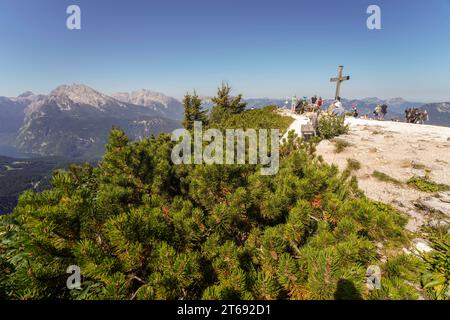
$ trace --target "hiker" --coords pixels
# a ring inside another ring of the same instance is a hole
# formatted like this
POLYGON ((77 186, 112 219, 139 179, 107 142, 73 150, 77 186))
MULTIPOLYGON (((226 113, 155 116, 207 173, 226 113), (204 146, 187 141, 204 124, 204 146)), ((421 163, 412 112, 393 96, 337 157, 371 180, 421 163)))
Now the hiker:
POLYGON ((381 105, 381 120, 384 120, 387 113, 388 106, 386 104, 382 104, 384 105, 381 105))
POLYGON ((424 110, 423 113, 424 118, 423 121, 426 122, 424 121, 429 121, 429 116, 427 110, 424 110))
POLYGON ((409 110, 408 115, 407 120, 408 118, 408 123, 415 123, 416 119, 416 108, 412 108, 410 109, 409 110))
POLYGON ((334 104, 334 108, 332 112, 334 114, 339 117, 341 116, 345 116, 345 110, 341 102, 341 98, 339 97, 338 96, 334 104))
POLYGON ((340 97, 337 97, 334 103, 336 109, 337 108, 343 108, 342 104, 341 99, 340 97))
POLYGON ((428 114, 426 110, 419 110, 418 113, 417 119, 417 123, 422 124, 423 124, 427 121, 429 120, 428 114))
POLYGON ((359 114, 356 106, 355 103, 353 106, 352 104, 352 108, 353 116, 354 118, 358 118, 359 114))
POLYGON ((420 110, 416 108, 413 109, 413 114, 412 121, 413 123, 418 124, 420 121, 420 110))
POLYGON ((374 110, 375 120, 379 120, 381 113, 381 106, 379 105, 377 105, 374 110))
POLYGON ((303 110, 304 112, 307 110, 305 110, 308 105, 308 97, 304 96, 302 101, 303 105, 303 110))
POLYGON ((320 98, 317 100, 317 106, 320 111, 323 104, 323 100, 322 97, 318 97, 320 98))
POLYGON ((295 112, 299 114, 303 114, 305 112, 304 108, 304 104, 305 105, 303 100, 299 100, 295 106, 295 112))
POLYGON ((291 112, 295 113, 296 111, 296 107, 298 103, 298 100, 296 96, 293 96, 291 102, 291 112))
POLYGON ((414 108, 409 108, 405 110, 406 116, 406 122, 409 123, 414 123, 414 108))
POLYGON ((312 105, 316 105, 316 103, 318 99, 317 100, 317 95, 314 95, 311 99, 311 101, 312 105))

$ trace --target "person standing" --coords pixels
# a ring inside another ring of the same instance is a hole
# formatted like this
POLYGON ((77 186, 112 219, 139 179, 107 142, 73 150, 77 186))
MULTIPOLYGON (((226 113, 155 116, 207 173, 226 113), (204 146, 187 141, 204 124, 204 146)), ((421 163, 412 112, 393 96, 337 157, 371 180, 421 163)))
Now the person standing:
POLYGON ((291 112, 295 113, 298 100, 296 96, 294 96, 292 97, 291 106, 291 112))
POLYGON ((336 99, 334 104, 335 108, 343 108, 342 104, 341 99, 340 97, 336 97, 338 98, 336 99))
POLYGON ((333 113, 337 116, 345 116, 345 108, 344 110, 341 100, 340 96, 339 98, 338 96, 334 104, 334 108, 333 113))
POLYGON ((353 106, 352 104, 353 117, 358 118, 359 114, 357 108, 358 107, 354 104, 353 106))
POLYGON ((423 121, 425 121, 425 122, 429 121, 429 116, 427 110, 424 110, 423 113, 423 121))
POLYGON ((386 104, 383 104, 381 107, 381 120, 384 120, 387 113, 388 107, 386 104))
POLYGON ((322 97, 318 97, 320 98, 317 100, 317 106, 320 111, 323 104, 323 100, 322 97))
POLYGON ((375 120, 380 120, 381 114, 381 105, 377 105, 375 108, 374 112, 373 112, 375 116, 375 120))

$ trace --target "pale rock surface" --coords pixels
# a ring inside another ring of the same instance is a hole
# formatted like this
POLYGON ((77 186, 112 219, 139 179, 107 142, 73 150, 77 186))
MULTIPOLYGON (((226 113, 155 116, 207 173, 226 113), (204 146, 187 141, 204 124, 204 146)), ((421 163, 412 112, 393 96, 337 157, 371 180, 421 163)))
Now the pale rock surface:
MULTIPOLYGON (((326 162, 336 164, 342 171, 347 167, 347 159, 354 159, 360 162, 361 169, 353 173, 358 178, 359 186, 370 199, 389 204, 409 215, 410 219, 406 227, 409 231, 418 231, 421 226, 427 225, 435 213, 443 214, 450 219, 450 196, 447 192, 436 195, 423 192, 409 186, 405 183, 413 176, 425 176, 425 170, 420 167, 426 168, 432 181, 442 184, 450 185, 450 133, 450 128, 446 127, 412 124, 387 121, 382 121, 347 118, 346 122, 350 128, 349 133, 338 138, 344 140, 352 144, 340 153, 335 153, 335 146, 332 141, 324 140, 317 146, 317 154, 322 156, 326 162), (386 174, 402 183, 401 186, 378 180, 371 175, 375 170, 386 174), (422 208, 416 204, 424 204, 422 208)), ((296 119, 287 131, 294 130, 297 134, 301 135, 301 125, 310 122, 307 117, 294 114, 287 110, 280 111, 296 119)), ((443 224, 449 222, 444 220, 443 224)))

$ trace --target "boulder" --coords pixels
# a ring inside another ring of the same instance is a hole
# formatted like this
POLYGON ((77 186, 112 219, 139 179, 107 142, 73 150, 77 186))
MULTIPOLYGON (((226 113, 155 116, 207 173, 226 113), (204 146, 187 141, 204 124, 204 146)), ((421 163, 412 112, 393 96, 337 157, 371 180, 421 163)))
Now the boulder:
POLYGON ((425 198, 421 198, 416 201, 415 205, 420 208, 427 211, 440 213, 446 215, 450 217, 450 202, 446 202, 447 199, 438 198, 434 197, 427 197, 425 198))
POLYGON ((427 241, 421 238, 417 238, 412 241, 417 251, 421 252, 419 253, 424 253, 433 251, 433 249, 427 241))
POLYGON ((436 229, 445 228, 449 226, 449 223, 446 221, 438 219, 433 219, 428 222, 428 226, 434 229, 436 229))

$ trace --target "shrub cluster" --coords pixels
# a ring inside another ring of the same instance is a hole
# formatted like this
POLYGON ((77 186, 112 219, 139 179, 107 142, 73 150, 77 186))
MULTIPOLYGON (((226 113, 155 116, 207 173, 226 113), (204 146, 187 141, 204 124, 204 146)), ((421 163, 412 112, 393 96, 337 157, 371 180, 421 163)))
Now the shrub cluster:
POLYGON ((345 117, 338 117, 331 115, 323 115, 319 118, 318 127, 318 133, 321 138, 326 139, 330 139, 337 136, 348 133, 349 127, 345 123, 345 117))
POLYGON ((371 201, 360 195, 353 185, 340 176, 336 167, 321 163, 302 149, 294 148, 284 156, 277 176, 260 176, 257 166, 243 165, 228 166, 212 165, 172 165, 170 155, 173 144, 166 135, 132 143, 120 129, 114 129, 111 134, 106 153, 98 167, 74 166, 67 170, 54 173, 52 189, 41 193, 27 192, 21 196, 13 215, 1 219, 2 240, 0 255, 3 272, 0 281, 0 295, 16 299, 66 298, 83 299, 338 299, 364 297, 368 294, 364 286, 365 268, 377 260, 374 242, 403 237, 405 218, 391 208, 371 201), (82 290, 67 290, 66 285, 68 265, 79 265, 83 276, 82 290))

